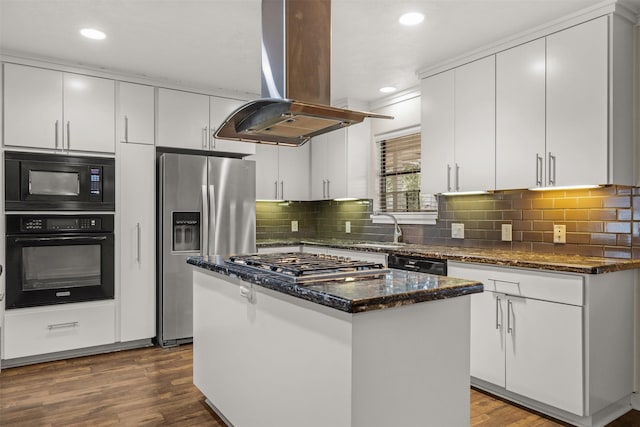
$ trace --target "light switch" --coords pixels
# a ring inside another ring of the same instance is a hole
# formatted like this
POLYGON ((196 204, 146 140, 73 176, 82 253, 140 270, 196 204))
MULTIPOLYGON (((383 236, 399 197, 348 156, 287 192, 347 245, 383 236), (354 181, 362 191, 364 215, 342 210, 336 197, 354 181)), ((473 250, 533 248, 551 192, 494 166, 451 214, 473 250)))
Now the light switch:
POLYGON ((452 223, 451 228, 451 237, 455 239, 464 239, 464 224, 462 223, 452 223))
POLYGON ((501 237, 502 241, 512 241, 512 225, 510 224, 502 224, 501 227, 501 237))
POLYGON ((298 221, 296 220, 292 220, 291 223, 291 231, 294 232, 298 232, 298 221))
POLYGON ((350 221, 346 221, 345 224, 345 233, 351 233, 351 225, 350 221))
POLYGON ((556 243, 566 243, 566 225, 554 225, 554 229, 553 242, 556 243))

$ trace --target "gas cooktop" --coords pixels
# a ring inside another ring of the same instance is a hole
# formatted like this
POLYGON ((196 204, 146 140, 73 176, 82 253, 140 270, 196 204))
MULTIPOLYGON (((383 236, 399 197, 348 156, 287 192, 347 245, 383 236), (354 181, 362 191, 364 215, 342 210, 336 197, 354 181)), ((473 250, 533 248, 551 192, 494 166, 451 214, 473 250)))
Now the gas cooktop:
POLYGON ((269 253, 231 256, 226 262, 245 266, 259 270, 265 270, 278 275, 290 281, 298 283, 330 281, 340 279, 346 280, 376 277, 390 272, 383 265, 375 262, 354 260, 346 257, 298 252, 289 252, 285 253, 269 253))

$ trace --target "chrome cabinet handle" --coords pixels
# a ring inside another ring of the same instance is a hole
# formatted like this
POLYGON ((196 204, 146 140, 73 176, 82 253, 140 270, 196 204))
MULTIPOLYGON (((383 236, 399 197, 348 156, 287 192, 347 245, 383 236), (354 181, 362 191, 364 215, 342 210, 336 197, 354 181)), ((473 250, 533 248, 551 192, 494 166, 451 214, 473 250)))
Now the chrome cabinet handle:
POLYGON ((55 123, 55 149, 57 149, 59 144, 59 120, 56 120, 55 123))
POLYGON ((4 300, 4 293, 0 293, 0 302, 4 300))
POLYGON ((67 121, 67 150, 70 150, 70 121, 67 121))
POLYGON ((452 169, 450 164, 447 164, 447 191, 450 192, 451 190, 451 169, 452 169))
POLYGON ((555 156, 550 153, 549 154, 549 176, 548 174, 549 180, 549 184, 551 185, 555 185, 556 183, 556 156, 555 156), (552 179, 552 175, 553 173, 553 177, 552 179), (552 165, 553 162, 553 167, 552 165))
POLYGON ((206 149, 208 148, 207 144, 208 140, 208 128, 209 127, 205 126, 202 131, 202 146, 205 150, 206 149))
POLYGON ((496 317, 495 326, 496 330, 499 330, 501 327, 502 326, 500 320, 499 314, 501 301, 500 297, 496 297, 496 312, 495 319, 496 317))
POLYGON ((321 197, 325 198, 327 197, 326 194, 326 180, 323 179, 323 196, 321 197))
POLYGON ((330 198, 331 198, 330 191, 330 181, 331 180, 327 179, 327 196, 325 197, 330 198))
POLYGON ((240 296, 247 299, 249 303, 254 304, 256 303, 255 291, 253 287, 249 288, 246 287, 241 285, 240 288, 240 296))
POLYGON ((139 221, 136 225, 137 237, 137 243, 136 260, 139 264, 140 263, 141 257, 141 227, 139 221))
POLYGON ((278 199, 278 181, 276 181, 278 180, 274 181, 275 189, 275 194, 274 199, 278 199))
POLYGON ((125 142, 129 142, 128 135, 128 118, 125 114, 124 119, 125 128, 124 131, 124 138, 125 142))
POLYGON ((210 131, 209 136, 210 134, 210 144, 212 148, 213 149, 217 148, 216 147, 215 130, 212 128, 210 131))
POLYGON ((459 172, 460 168, 458 164, 456 162, 455 167, 456 168, 455 175, 455 189, 456 191, 460 191, 459 178, 459 172))
POLYGON ((61 323, 55 324, 50 324, 46 327, 50 330, 64 328, 80 326, 78 321, 74 321, 72 322, 61 323))
POLYGON ((542 182, 543 176, 542 172, 543 166, 543 158, 537 152, 536 154, 536 185, 541 186, 542 186, 542 182))
POLYGON ((280 182, 280 198, 283 199, 284 199, 284 185, 282 179, 280 182))
POLYGON ((507 302, 507 333, 512 333, 513 329, 512 328, 511 322, 512 302, 513 301, 509 300, 507 302))

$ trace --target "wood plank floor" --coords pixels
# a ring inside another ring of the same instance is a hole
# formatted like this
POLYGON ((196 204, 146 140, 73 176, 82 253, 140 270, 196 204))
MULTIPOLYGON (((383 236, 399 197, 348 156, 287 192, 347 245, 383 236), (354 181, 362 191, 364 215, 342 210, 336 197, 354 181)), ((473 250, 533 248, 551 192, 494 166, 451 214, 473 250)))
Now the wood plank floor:
MULTIPOLYGON (((192 348, 188 345, 169 349, 151 348, 131 350, 14 368, 3 369, 0 375, 0 426, 137 426, 142 425, 201 426, 224 427, 223 423, 204 403, 204 398, 192 383, 192 348)), ((477 427, 520 426, 545 427, 566 425, 472 389, 471 394, 471 426, 477 427)), ((609 426, 615 427, 640 426, 640 412, 632 411, 609 426)))

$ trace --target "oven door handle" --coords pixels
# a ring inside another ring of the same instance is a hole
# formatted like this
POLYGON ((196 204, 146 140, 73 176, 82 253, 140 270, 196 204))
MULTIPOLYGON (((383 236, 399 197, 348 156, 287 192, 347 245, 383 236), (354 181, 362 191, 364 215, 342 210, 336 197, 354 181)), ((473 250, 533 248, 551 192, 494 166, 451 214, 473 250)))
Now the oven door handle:
POLYGON ((24 238, 21 237, 15 238, 15 242, 39 242, 62 241, 102 241, 107 240, 107 236, 96 236, 72 237, 68 236, 66 237, 40 237, 36 238, 32 237, 24 238))

